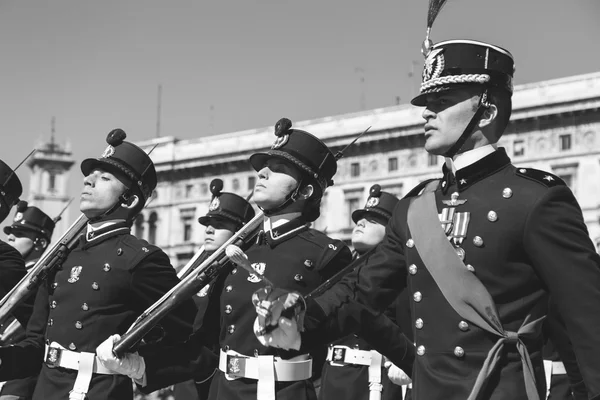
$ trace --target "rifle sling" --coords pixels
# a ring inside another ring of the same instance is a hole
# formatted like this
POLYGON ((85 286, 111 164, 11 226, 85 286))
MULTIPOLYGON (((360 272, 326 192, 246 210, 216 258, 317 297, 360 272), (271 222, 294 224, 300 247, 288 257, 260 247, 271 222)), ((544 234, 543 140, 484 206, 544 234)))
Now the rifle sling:
POLYGON ((500 321, 496 307, 489 292, 477 277, 465 267, 445 235, 440 223, 434 193, 439 181, 433 181, 428 184, 421 195, 411 198, 408 211, 407 222, 417 250, 424 264, 449 304, 462 318, 500 338, 489 352, 467 400, 475 400, 496 368, 505 344, 515 344, 522 361, 526 393, 529 400, 540 400, 536 384, 534 372, 528 351, 523 342, 523 338, 538 337, 544 316, 535 320, 530 313, 517 332, 505 331, 500 321))

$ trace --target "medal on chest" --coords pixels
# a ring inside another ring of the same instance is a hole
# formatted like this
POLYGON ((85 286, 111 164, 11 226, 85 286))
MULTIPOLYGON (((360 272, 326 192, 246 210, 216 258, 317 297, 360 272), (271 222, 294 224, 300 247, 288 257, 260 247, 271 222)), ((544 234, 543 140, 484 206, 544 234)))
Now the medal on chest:
POLYGON ((448 239, 455 249, 456 253, 463 262, 467 254, 461 246, 466 236, 470 219, 470 212, 457 212, 455 207, 465 204, 468 200, 464 199, 459 199, 459 192, 453 192, 450 200, 442 200, 442 203, 452 207, 445 207, 439 215, 440 222, 448 239))

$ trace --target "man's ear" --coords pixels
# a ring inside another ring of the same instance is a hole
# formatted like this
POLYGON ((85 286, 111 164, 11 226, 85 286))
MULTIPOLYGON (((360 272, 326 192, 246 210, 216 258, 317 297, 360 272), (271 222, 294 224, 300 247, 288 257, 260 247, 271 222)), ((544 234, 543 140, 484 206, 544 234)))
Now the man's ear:
POLYGON ((496 105, 492 103, 490 103, 488 108, 484 111, 478 125, 479 125, 479 128, 483 128, 488 126, 492 124, 494 122, 498 115, 498 109, 496 105))
POLYGON ((127 208, 127 209, 131 209, 135 207, 139 202, 140 201, 138 196, 136 195, 131 195, 131 196, 123 198, 124 202, 121 203, 121 206, 127 208))
POLYGON ((299 193, 301 199, 307 199, 311 197, 314 192, 314 188, 313 185, 309 184, 302 188, 299 193))

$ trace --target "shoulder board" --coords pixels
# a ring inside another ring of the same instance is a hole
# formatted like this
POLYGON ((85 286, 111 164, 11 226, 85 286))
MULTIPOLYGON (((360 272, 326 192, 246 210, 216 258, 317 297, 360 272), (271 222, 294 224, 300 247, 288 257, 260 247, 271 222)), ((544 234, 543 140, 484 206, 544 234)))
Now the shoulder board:
POLYGON ((299 236, 308 241, 317 245, 322 251, 317 267, 318 268, 326 266, 328 262, 332 259, 339 253, 345 249, 350 253, 350 250, 344 242, 340 240, 331 238, 319 231, 312 229, 308 229, 300 234, 299 236))
POLYGON ((415 197, 416 196, 420 194, 427 184, 433 181, 438 181, 441 179, 439 178, 431 178, 420 183, 406 194, 403 198, 415 197))
POLYGON ((129 261, 131 267, 133 267, 142 260, 148 256, 154 253, 163 251, 158 247, 150 244, 144 240, 139 239, 134 236, 130 235, 124 235, 122 242, 123 248, 123 256, 127 257, 129 261))
POLYGON ((516 168, 516 175, 536 182, 548 188, 556 186, 567 185, 562 179, 557 176, 547 172, 531 168, 516 168))

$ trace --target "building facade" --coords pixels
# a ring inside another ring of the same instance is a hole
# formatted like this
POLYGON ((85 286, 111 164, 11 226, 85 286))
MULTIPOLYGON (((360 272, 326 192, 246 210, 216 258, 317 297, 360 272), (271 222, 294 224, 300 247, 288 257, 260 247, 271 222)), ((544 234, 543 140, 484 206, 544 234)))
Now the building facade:
MULTIPOLYGON (((550 171, 564 179, 579 200, 592 239, 600 248, 600 72, 519 86, 515 88, 511 121, 499 144, 506 149, 515 164, 550 171)), ((370 186, 377 182, 385 190, 401 197, 421 181, 441 175, 442 157, 428 155, 424 150, 422 109, 407 104, 350 114, 305 121, 294 121, 294 127, 308 131, 323 140, 335 152, 340 150, 368 127, 370 131, 346 151, 343 158, 338 162, 338 171, 334 178, 335 184, 327 190, 322 205, 321 217, 313 224, 316 229, 326 231, 328 235, 348 241, 352 230, 351 211, 364 205, 370 186)), ((173 265, 180 266, 189 260, 202 241, 204 229, 196 220, 207 212, 211 197, 209 186, 211 180, 218 177, 224 181, 224 190, 246 196, 251 192, 257 177, 247 160, 250 154, 268 149, 274 140, 273 127, 268 127, 188 140, 165 137, 138 143, 141 147, 149 149, 157 145, 152 154, 158 173, 159 183, 153 198, 136 222, 134 233, 163 248, 172 258, 173 265)), ((273 117, 274 124, 281 115, 273 117)))

